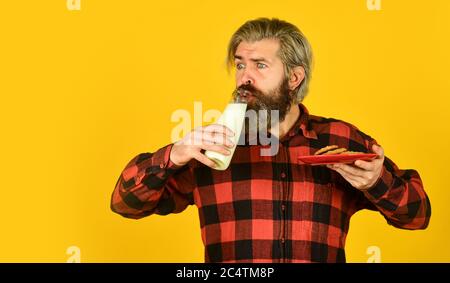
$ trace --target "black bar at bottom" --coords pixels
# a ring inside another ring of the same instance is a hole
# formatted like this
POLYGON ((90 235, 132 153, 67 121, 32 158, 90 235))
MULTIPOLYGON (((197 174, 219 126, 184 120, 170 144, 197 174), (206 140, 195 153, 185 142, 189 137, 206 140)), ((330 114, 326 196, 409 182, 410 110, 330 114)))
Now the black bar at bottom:
POLYGON ((118 263, 83 263, 79 264, 59 263, 52 264, 40 263, 35 264, 31 263, 24 264, 4 263, 0 265, 0 273, 3 278, 13 278, 17 280, 26 278, 35 280, 42 279, 55 279, 61 282, 67 281, 99 278, 103 280, 119 280, 125 282, 153 282, 157 279, 167 281, 162 283, 182 281, 222 281, 237 280, 273 282, 283 280, 289 280, 286 282, 311 282, 311 279, 330 279, 334 282, 339 279, 363 283, 366 279, 387 281, 395 277, 404 280, 423 278, 429 279, 446 274, 450 274, 450 264, 445 263, 413 264, 276 264, 201 264, 179 263, 175 264, 149 263, 124 264, 118 263))

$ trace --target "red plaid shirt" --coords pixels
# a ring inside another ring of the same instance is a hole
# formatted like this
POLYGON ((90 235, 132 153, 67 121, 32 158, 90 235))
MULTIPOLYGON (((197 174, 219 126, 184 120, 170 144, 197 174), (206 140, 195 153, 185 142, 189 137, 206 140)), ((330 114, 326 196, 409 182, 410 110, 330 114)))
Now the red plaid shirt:
POLYGON ((138 219, 153 214, 165 215, 180 212, 193 203, 198 207, 202 239, 205 246, 205 262, 345 262, 344 248, 351 216, 357 211, 365 208, 379 211, 392 226, 405 229, 423 229, 427 227, 431 213, 430 203, 424 189, 418 172, 414 170, 401 170, 386 156, 380 179, 374 186, 366 191, 357 190, 337 173, 324 166, 310 166, 297 163, 297 157, 301 155, 311 155, 320 148, 332 144, 354 151, 368 152, 376 141, 350 124, 342 121, 310 115, 305 107, 300 103, 301 116, 287 135, 280 140, 279 151, 275 156, 260 156, 260 149, 269 145, 238 145, 229 168, 224 171, 214 170, 193 159, 183 167, 175 166, 169 159, 172 143, 152 153, 142 153, 130 161, 118 179, 111 201, 111 209, 125 217, 138 219))

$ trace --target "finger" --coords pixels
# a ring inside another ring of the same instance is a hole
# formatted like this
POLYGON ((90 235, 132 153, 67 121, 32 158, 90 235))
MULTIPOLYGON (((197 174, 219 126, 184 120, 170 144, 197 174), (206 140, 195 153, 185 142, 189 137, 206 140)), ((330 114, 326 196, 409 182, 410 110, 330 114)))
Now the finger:
POLYGON ((373 152, 377 154, 377 159, 382 159, 384 156, 384 149, 380 146, 376 144, 373 144, 372 148, 373 152))
POLYGON ((199 146, 206 145, 219 145, 224 146, 230 148, 232 148, 234 145, 233 141, 221 135, 222 136, 213 136, 215 137, 209 136, 203 136, 197 135, 194 139, 192 144, 195 145, 199 146))
POLYGON ((374 170, 375 166, 376 165, 372 162, 370 162, 362 160, 356 160, 354 163, 354 165, 358 167, 367 171, 371 171, 374 170))
POLYGON ((206 132, 212 132, 221 133, 226 135, 232 137, 235 135, 233 131, 229 128, 223 125, 217 124, 212 124, 205 127, 203 127, 203 131, 206 132))
POLYGON ((334 170, 339 173, 344 179, 350 183, 353 187, 357 187, 362 185, 365 181, 364 179, 358 176, 353 175, 346 172, 339 168, 338 168, 334 170))
POLYGON ((225 145, 228 147, 233 147, 234 145, 233 141, 226 136, 225 134, 219 133, 214 134, 210 132, 203 132, 202 139, 201 137, 201 142, 208 144, 214 144, 225 145))
POLYGON ((200 162, 204 164, 209 167, 214 168, 216 167, 216 165, 212 160, 208 158, 203 154, 199 152, 196 152, 193 157, 200 162))
POLYGON ((357 178, 360 176, 354 175, 346 171, 342 170, 343 169, 339 167, 335 164, 328 164, 327 166, 328 168, 337 172, 341 174, 342 175, 348 176, 353 179, 353 178, 357 178))
POLYGON ((199 146, 203 144, 214 144, 225 145, 229 147, 233 147, 234 146, 233 141, 225 136, 225 134, 219 133, 207 132, 203 132, 203 130, 201 129, 197 129, 192 132, 189 140, 189 144, 199 146))
POLYGON ((335 164, 334 167, 338 169, 342 169, 344 171, 348 173, 356 176, 363 177, 366 171, 357 167, 345 164, 335 164))
POLYGON ((200 145, 200 148, 205 150, 217 152, 226 155, 230 155, 231 153, 231 151, 223 146, 219 145, 213 145, 204 144, 200 145))

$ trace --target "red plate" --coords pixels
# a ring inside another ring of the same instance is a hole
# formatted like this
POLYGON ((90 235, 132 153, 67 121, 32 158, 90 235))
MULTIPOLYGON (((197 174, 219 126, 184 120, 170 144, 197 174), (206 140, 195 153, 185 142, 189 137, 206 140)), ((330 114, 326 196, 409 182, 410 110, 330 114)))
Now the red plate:
POLYGON ((352 163, 357 160, 365 160, 367 161, 372 160, 378 156, 374 153, 372 154, 348 154, 322 155, 318 155, 302 156, 298 157, 298 161, 303 164, 316 165, 330 164, 339 163, 352 163))

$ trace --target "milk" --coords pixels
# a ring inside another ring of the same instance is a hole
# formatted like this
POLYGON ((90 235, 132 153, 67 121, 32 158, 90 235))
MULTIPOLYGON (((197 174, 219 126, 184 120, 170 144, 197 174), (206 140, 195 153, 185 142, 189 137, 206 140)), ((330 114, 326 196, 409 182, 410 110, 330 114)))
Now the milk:
POLYGON ((221 170, 225 170, 228 168, 238 142, 243 126, 247 105, 246 103, 234 102, 228 104, 226 108, 222 114, 216 122, 216 124, 224 125, 233 131, 235 135, 230 138, 234 145, 233 148, 230 148, 230 155, 224 155, 220 153, 212 151, 205 151, 205 155, 217 164, 214 169, 221 170))

